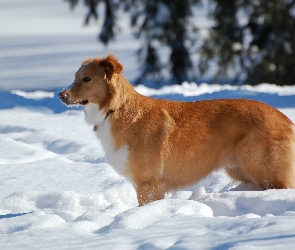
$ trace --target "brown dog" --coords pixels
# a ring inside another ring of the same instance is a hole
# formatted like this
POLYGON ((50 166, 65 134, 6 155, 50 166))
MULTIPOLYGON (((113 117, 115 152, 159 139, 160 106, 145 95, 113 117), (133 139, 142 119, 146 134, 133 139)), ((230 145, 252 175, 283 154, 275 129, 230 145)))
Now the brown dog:
POLYGON ((162 198, 166 192, 191 185, 205 177, 212 171, 224 166, 229 175, 234 179, 244 182, 250 182, 263 189, 272 188, 295 188, 295 144, 294 125, 288 118, 279 111, 272 107, 260 102, 240 99, 226 100, 216 100, 192 102, 183 102, 154 99, 140 95, 121 74, 123 67, 114 56, 110 55, 105 58, 98 58, 85 60, 75 76, 75 80, 71 86, 59 94, 61 101, 68 105, 83 105, 87 122, 93 125, 96 136, 100 139, 105 151, 107 161, 117 172, 131 180, 136 189, 140 206, 162 198))

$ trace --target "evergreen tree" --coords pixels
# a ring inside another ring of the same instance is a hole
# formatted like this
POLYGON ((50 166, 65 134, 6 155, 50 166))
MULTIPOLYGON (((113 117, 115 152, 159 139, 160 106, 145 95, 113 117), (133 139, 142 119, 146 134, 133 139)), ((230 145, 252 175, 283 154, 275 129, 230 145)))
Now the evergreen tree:
MULTIPOLYGON (((251 84, 258 84, 262 82, 276 83, 280 85, 295 84, 295 0, 207 0, 211 4, 209 18, 214 19, 214 26, 209 29, 209 34, 198 51, 199 57, 198 66, 200 77, 209 71, 212 75, 212 62, 218 66, 216 72, 215 79, 226 78, 235 78, 236 82, 245 82, 251 84)), ((142 45, 138 52, 142 70, 137 83, 151 76, 159 77, 162 71, 168 68, 176 82, 180 83, 191 76, 193 48, 197 41, 198 30, 193 20, 193 10, 201 0, 152 0, 148 1, 140 0, 83 0, 88 9, 85 21, 86 25, 92 17, 98 19, 97 7, 100 3, 104 4, 105 10, 104 21, 99 36, 100 41, 106 44, 115 36, 114 30, 116 26, 116 11, 122 9, 130 14, 131 24, 136 38, 141 39, 142 45), (158 54, 160 46, 167 46, 170 50, 169 62, 163 62, 158 54)), ((64 0, 70 3, 71 8, 75 7, 79 0, 64 0)))
MULTIPOLYGON (((98 20, 99 16, 97 10, 98 6, 100 3, 104 4, 105 10, 104 21, 99 34, 99 39, 102 43, 106 45, 110 42, 110 40, 114 38, 114 30, 116 26, 116 20, 114 12, 118 9, 118 3, 114 1, 110 0, 83 0, 85 6, 87 7, 88 11, 84 23, 86 25, 88 25, 91 18, 92 16, 96 20, 98 20)), ((69 2, 70 6, 71 9, 75 8, 80 0, 65 0, 63 1, 69 2)))
MULTIPOLYGON (((152 0, 148 1, 138 0, 123 0, 118 2, 110 0, 84 0, 85 5, 88 7, 89 11, 86 17, 85 24, 87 24, 92 15, 96 20, 99 16, 95 10, 100 2, 104 3, 105 9, 105 19, 99 37, 100 41, 106 44, 114 37, 114 29, 116 25, 115 12, 121 7, 130 13, 131 19, 131 24, 134 30, 134 33, 137 38, 142 40, 142 46, 138 52, 139 57, 142 61, 142 71, 136 83, 138 83, 150 76, 155 76, 159 77, 163 68, 168 68, 164 65, 168 63, 172 76, 179 85, 182 81, 187 79, 192 66, 189 50, 185 44, 190 41, 188 34, 188 30, 193 25, 189 19, 192 15, 191 6, 201 0, 177 0, 173 1, 167 0, 152 0), (170 47, 170 62, 161 62, 156 49, 161 45, 170 47)), ((79 0, 66 0, 74 8, 79 0)))
POLYGON ((193 24, 190 19, 192 15, 192 6, 200 1, 198 0, 176 0, 172 1, 168 0, 152 0, 148 1, 132 0, 125 0, 125 9, 131 12, 131 23, 135 33, 135 37, 143 39, 143 44, 139 52, 140 55, 144 50, 143 69, 141 75, 137 81, 139 82, 150 75, 161 75, 161 68, 166 68, 165 64, 169 65, 171 73, 176 83, 182 84, 181 83, 189 78, 189 73, 192 68, 192 64, 190 56, 189 48, 187 48, 186 43, 193 42, 188 34, 193 24), (170 49, 170 62, 160 62, 157 52, 157 44, 168 46, 170 49))
POLYGON ((250 84, 258 84, 264 82, 274 83, 280 85, 290 85, 295 84, 295 0, 210 0, 214 7, 211 15, 217 25, 211 29, 209 37, 206 40, 201 51, 200 72, 203 73, 208 70, 210 61, 217 60, 219 68, 216 77, 223 76, 228 76, 229 71, 235 72, 236 80, 242 80, 250 84))

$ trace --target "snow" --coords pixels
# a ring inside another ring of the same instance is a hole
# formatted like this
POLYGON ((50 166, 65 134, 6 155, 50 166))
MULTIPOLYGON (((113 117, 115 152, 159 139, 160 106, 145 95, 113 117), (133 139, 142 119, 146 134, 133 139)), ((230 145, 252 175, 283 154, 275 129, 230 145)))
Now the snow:
MULTIPOLYGON (((0 27, 0 60, 5 63, 0 63, 0 169, 0 249, 9 249, 175 249, 293 249, 295 242, 295 191, 291 189, 259 191, 252 186, 234 182, 220 169, 195 185, 166 195, 165 199, 154 202, 142 207, 138 207, 135 191, 130 182, 117 174, 106 162, 104 153, 100 143, 95 137, 91 127, 85 122, 82 110, 75 108, 69 109, 60 103, 57 97, 58 92, 72 82, 74 73, 83 59, 89 56, 105 55, 109 52, 95 41, 96 27, 81 29, 84 13, 82 5, 72 14, 64 2, 55 0, 51 1, 29 0, 24 5, 21 0, 6 0, 0 2, 0 21, 6 25, 0 27), (39 27, 53 20, 47 31, 39 27), (40 22, 33 21, 34 13, 40 22)), ((239 86, 185 83, 181 85, 167 86, 155 90, 141 85, 135 88, 142 94, 159 98, 188 101, 218 98, 249 98, 263 101, 278 108, 295 122, 295 86, 280 87, 264 83, 257 86, 239 86)), ((122 34, 119 41, 112 43, 109 47, 118 57, 125 67, 124 75, 129 79, 138 73, 133 52, 137 44, 127 35, 122 34)))
POLYGON ((24 97, 26 99, 40 100, 44 98, 54 98, 54 92, 48 92, 40 90, 29 92, 24 91, 20 90, 12 90, 11 93, 16 95, 24 97))

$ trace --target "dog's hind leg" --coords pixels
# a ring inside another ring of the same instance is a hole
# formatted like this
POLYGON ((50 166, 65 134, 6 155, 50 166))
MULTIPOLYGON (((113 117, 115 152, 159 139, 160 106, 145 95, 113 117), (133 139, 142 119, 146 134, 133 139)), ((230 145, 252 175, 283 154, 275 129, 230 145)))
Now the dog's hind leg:
POLYGON ((238 144, 237 143, 235 159, 237 160, 237 169, 230 170, 228 172, 231 176, 244 182, 250 182, 262 189, 277 188, 277 189, 284 188, 295 188, 295 141, 293 136, 275 137, 260 137, 256 134, 251 134, 246 138, 238 144))

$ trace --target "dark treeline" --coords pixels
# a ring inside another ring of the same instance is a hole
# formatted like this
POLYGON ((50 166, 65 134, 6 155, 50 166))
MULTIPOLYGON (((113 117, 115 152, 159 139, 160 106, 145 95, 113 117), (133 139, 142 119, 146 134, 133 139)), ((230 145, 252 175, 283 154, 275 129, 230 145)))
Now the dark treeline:
MULTIPOLYGON (((184 0, 151 0, 147 1, 139 0, 81 0, 87 8, 87 13, 85 17, 85 25, 93 18, 96 19, 100 18, 98 8, 100 4, 104 6, 105 12, 101 18, 105 18, 99 30, 99 41, 106 45, 117 35, 115 31, 119 21, 116 17, 117 11, 125 11, 130 17, 130 23, 136 38, 141 39, 142 45, 138 52, 141 63, 141 74, 136 82, 140 82, 150 77, 157 78, 161 77, 162 70, 169 68, 173 80, 178 83, 196 76, 201 79, 204 74, 213 72, 210 65, 217 64, 217 68, 213 81, 220 79, 230 79, 237 83, 258 84, 264 82, 273 83, 279 85, 295 85, 295 0, 184 0), (207 29, 206 36, 201 34, 199 25, 196 20, 196 9, 203 8, 205 1, 209 6, 208 19, 214 20, 212 26, 207 29), (169 48, 170 54, 168 62, 163 62, 158 55, 162 45, 169 48), (198 55, 198 60, 192 59, 198 55)), ((78 4, 79 0, 65 0, 73 8, 78 4)))

